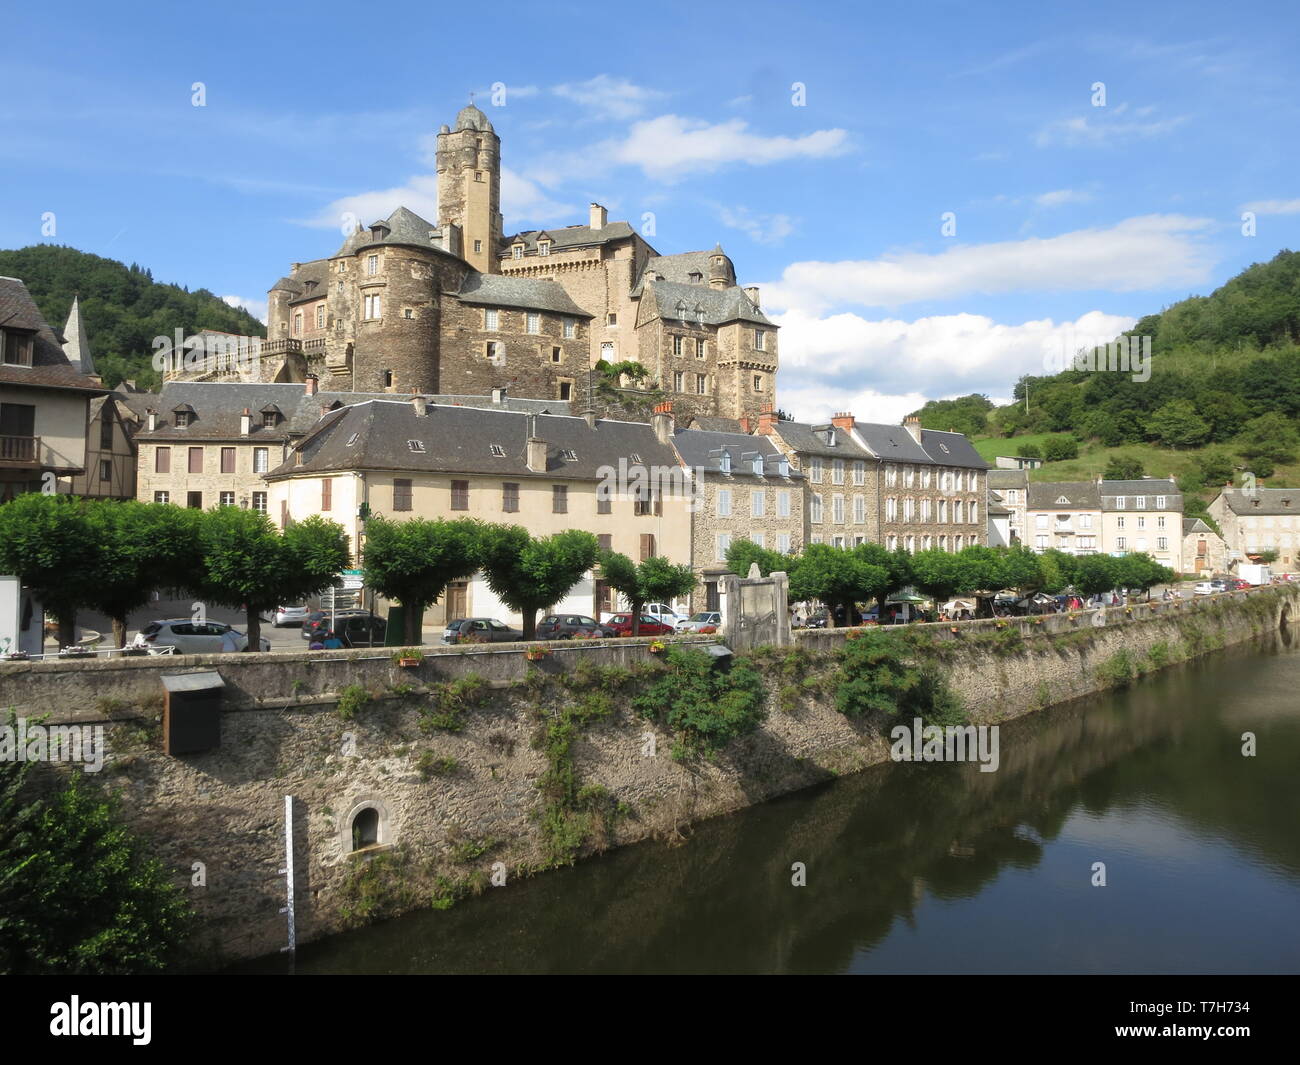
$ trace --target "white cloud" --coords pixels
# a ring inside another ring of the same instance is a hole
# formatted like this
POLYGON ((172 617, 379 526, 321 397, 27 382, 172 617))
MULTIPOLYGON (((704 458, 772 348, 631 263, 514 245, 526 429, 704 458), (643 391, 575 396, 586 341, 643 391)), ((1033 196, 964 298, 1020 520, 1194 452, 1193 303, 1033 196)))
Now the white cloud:
POLYGON ((346 221, 350 217, 364 227, 374 220, 388 217, 398 206, 404 206, 426 220, 437 223, 437 200, 436 175, 418 175, 412 177, 403 185, 387 189, 370 191, 336 199, 303 224, 320 228, 337 227, 340 232, 340 243, 345 232, 346 221))
POLYGON ((502 212, 511 222, 512 227, 518 221, 531 221, 542 225, 557 220, 573 220, 579 216, 579 208, 550 199, 547 193, 535 182, 504 166, 501 175, 501 190, 502 212))
POLYGON ((664 93, 637 85, 623 78, 614 78, 604 73, 582 82, 554 86, 552 92, 557 96, 579 104, 590 111, 594 117, 623 120, 630 119, 642 114, 653 102, 664 97, 664 93))
POLYGON ((234 295, 221 296, 222 301, 230 306, 246 310, 264 324, 267 320, 268 310, 268 301, 264 299, 250 299, 234 295))
POLYGON ((781 280, 764 286, 766 304, 779 308, 823 309, 840 304, 892 307, 915 301, 1014 291, 1134 291, 1195 285, 1209 280, 1210 255, 1194 237, 1210 225, 1209 220, 1175 215, 1149 215, 1129 219, 1108 228, 1083 229, 1048 238, 1036 238, 979 245, 959 245, 941 253, 898 252, 876 260, 828 262, 810 261, 793 263, 784 270, 781 280))
MULTIPOLYGON (((1040 148, 1060 143, 1068 147, 1101 147, 1127 141, 1146 139, 1167 134, 1187 121, 1187 116, 1149 121, 1134 121, 1121 118, 1128 111, 1125 103, 1112 108, 1097 108, 1095 114, 1057 120, 1046 125, 1035 135, 1035 142, 1040 148)), ((1149 115, 1155 108, 1144 107, 1134 113, 1140 118, 1149 115)))
POLYGON ((794 228, 793 220, 785 214, 765 214, 753 212, 745 207, 728 208, 722 206, 718 211, 721 222, 728 227, 742 231, 756 243, 770 245, 778 244, 793 232, 794 228))
POLYGON ((1108 341, 1133 325, 1135 319, 1092 310, 1073 321, 1033 320, 1016 325, 996 322, 986 316, 967 314, 932 316, 909 321, 895 319, 871 320, 849 312, 822 317, 802 311, 790 311, 772 318, 781 328, 781 386, 777 404, 805 420, 824 418, 836 410, 852 410, 861 420, 894 422, 929 399, 977 393, 1005 396, 1020 375, 1044 373, 1049 358, 1058 364, 1062 353, 1108 341))
POLYGON ((633 124, 625 138, 598 146, 593 154, 602 155, 616 163, 638 167, 650 178, 672 182, 692 172, 711 172, 730 164, 766 165, 794 158, 822 158, 842 153, 846 148, 846 131, 842 129, 819 130, 797 137, 765 136, 749 132, 747 122, 738 118, 715 124, 668 114, 633 124))
POLYGON ((1037 206, 1047 208, 1055 207, 1073 203, 1081 203, 1088 202, 1092 199, 1092 195, 1085 191, 1066 188, 1040 194, 1034 198, 1034 202, 1037 206))
POLYGON ((1255 201, 1243 205, 1241 210, 1266 215, 1280 215, 1300 213, 1300 198, 1291 200, 1275 200, 1255 201))

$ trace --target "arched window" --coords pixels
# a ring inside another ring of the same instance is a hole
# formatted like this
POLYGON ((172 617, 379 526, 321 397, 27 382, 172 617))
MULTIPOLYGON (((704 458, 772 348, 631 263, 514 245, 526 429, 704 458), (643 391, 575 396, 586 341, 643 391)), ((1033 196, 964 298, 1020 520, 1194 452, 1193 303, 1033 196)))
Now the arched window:
POLYGON ((379 811, 373 807, 365 807, 358 811, 352 821, 351 830, 352 850, 356 851, 371 846, 377 845, 380 841, 380 820, 379 811))

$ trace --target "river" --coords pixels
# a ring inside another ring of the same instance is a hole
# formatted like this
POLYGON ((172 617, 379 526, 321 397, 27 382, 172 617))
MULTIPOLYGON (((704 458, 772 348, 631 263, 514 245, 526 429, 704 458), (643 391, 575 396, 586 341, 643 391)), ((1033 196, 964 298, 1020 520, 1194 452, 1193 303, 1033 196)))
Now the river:
MULTIPOLYGON (((444 912, 425 912, 309 944, 297 952, 297 973, 719 973, 1274 973, 1300 970, 1300 652, 1278 641, 1237 647, 1165 671, 1125 691, 1057 707, 1002 726, 1000 769, 982 774, 974 764, 884 765, 702 825, 682 844, 643 843, 496 890, 444 912), (794 862, 806 867, 806 886, 792 885, 794 862), (1241 753, 1246 731, 1257 738, 1254 757, 1241 753), (1104 863, 1105 886, 1096 886, 1095 863, 1104 863)), ((238 967, 243 972, 284 972, 283 958, 269 958, 238 967)))

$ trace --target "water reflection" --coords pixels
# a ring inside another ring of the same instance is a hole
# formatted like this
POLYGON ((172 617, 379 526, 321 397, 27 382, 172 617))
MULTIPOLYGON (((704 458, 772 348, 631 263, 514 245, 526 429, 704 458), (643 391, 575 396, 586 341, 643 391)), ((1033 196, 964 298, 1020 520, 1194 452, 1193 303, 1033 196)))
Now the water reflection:
MULTIPOLYGON (((1129 692, 1062 707, 1002 727, 1000 771, 940 763, 883 766, 699 826, 686 845, 638 844, 571 869, 511 885, 447 912, 423 913, 310 945, 299 953, 299 972, 701 972, 1294 971, 1299 964, 1300 840, 1295 830, 1300 752, 1300 657, 1279 639, 1266 646, 1234 649, 1141 683, 1129 692), (1241 733, 1257 735, 1258 756, 1241 757, 1241 733), (1106 863, 1107 887, 1092 887, 1093 862, 1106 863), (807 887, 790 886, 795 861, 807 867, 807 887)), ((242 971, 284 971, 281 959, 263 959, 242 971)))

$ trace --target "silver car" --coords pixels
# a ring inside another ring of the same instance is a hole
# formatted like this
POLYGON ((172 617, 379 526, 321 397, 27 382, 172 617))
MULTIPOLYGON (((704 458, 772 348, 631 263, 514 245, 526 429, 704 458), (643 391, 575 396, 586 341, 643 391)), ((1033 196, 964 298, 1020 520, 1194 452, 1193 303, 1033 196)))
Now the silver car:
MULTIPOLYGON (((161 648, 171 646, 176 654, 205 654, 244 651, 248 645, 247 635, 226 624, 213 621, 199 622, 187 618, 153 621, 136 634, 132 642, 131 647, 160 652, 161 648)), ((270 642, 263 636, 260 641, 262 651, 270 651, 270 642)))
POLYGON ((284 605, 276 607, 273 617, 273 626, 278 627, 300 625, 307 617, 309 611, 306 605, 284 605))
POLYGON ((675 627, 677 632, 698 632, 707 627, 720 627, 722 623, 720 612, 698 612, 688 619, 680 620, 675 627))

